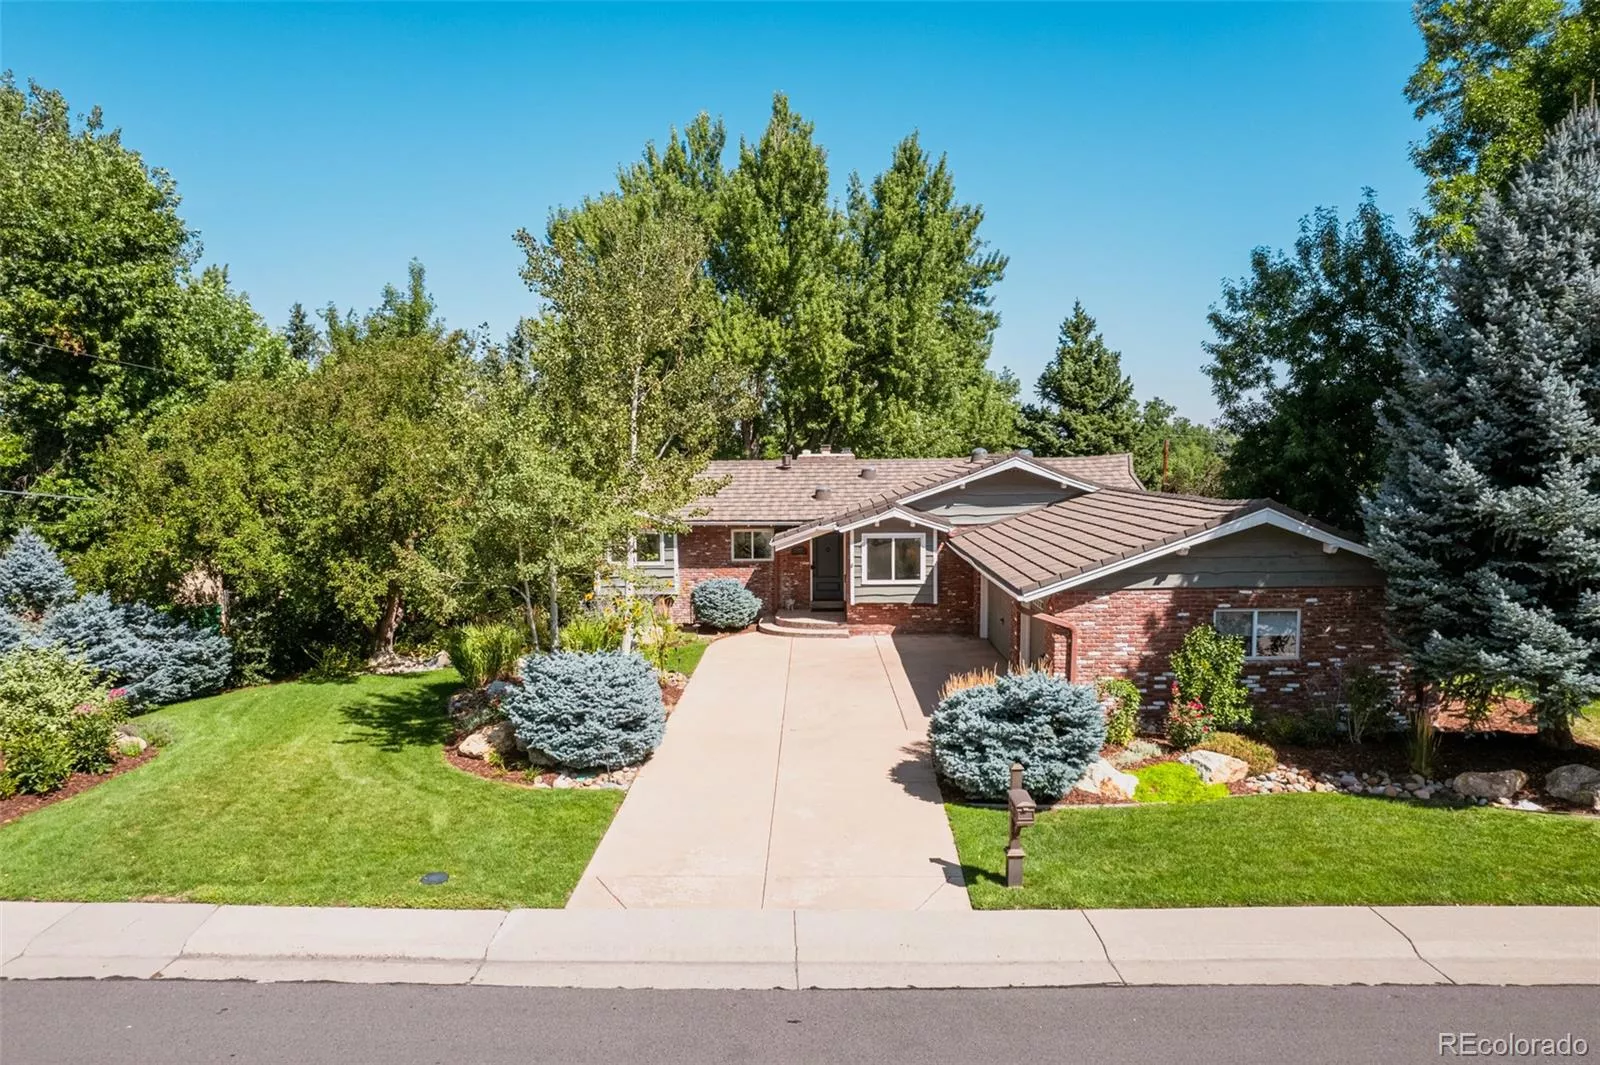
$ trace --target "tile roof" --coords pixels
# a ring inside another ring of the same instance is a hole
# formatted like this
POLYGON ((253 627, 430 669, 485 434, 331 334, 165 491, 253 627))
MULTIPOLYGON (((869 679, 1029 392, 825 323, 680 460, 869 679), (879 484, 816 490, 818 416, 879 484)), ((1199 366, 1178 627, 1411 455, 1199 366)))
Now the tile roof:
POLYGON ((1084 574, 1265 509, 1277 511, 1292 519, 1337 535, 1333 530, 1267 499, 1229 500, 1120 489, 1110 489, 1082 495, 987 525, 973 526, 951 541, 950 548, 1020 596, 1051 584, 1084 574))
MULTIPOLYGON (((866 459, 847 453, 796 456, 786 471, 777 460, 721 460, 710 463, 706 476, 730 479, 721 490, 692 504, 690 523, 793 525, 837 517, 875 505, 885 505, 902 496, 970 473, 1013 456, 1003 452, 975 462, 972 458, 866 459), (816 498, 817 488, 829 489, 825 498, 816 498), (875 476, 863 476, 863 469, 872 468, 875 476)), ((1141 486, 1133 473, 1130 454, 1032 459, 1035 463, 1080 480, 1106 486, 1140 490, 1141 486)))

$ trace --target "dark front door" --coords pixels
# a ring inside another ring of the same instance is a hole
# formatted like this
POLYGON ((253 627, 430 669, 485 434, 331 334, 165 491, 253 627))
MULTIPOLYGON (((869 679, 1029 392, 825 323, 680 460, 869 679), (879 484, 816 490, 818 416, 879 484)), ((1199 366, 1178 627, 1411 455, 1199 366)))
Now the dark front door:
POLYGON ((820 535, 811 541, 812 557, 812 602, 827 601, 843 601, 842 560, 842 537, 840 533, 834 532, 820 535))

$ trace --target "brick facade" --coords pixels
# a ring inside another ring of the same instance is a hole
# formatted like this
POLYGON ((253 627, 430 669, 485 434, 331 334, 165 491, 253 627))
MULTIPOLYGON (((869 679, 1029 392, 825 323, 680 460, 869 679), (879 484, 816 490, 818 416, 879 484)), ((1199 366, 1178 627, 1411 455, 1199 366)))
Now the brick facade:
POLYGON ((941 533, 936 577, 938 592, 936 604, 879 604, 849 603, 846 607, 846 619, 852 633, 884 634, 889 633, 950 633, 976 636, 978 629, 979 580, 977 573, 967 562, 944 548, 945 538, 941 533))
POLYGON ((1067 591, 1048 598, 1036 611, 1049 616, 1051 665, 1077 683, 1091 683, 1106 677, 1127 677, 1142 690, 1145 710, 1164 713, 1170 698, 1170 658, 1189 629, 1211 621, 1213 610, 1225 608, 1298 609, 1301 613, 1301 648, 1296 660, 1246 661, 1243 676, 1258 708, 1274 711, 1304 710, 1310 697, 1334 691, 1340 665, 1360 660, 1388 672, 1400 672, 1403 660, 1386 638, 1383 588, 1370 586, 1249 589, 1126 589, 1109 592, 1067 591))
POLYGON ((702 581, 724 577, 737 579, 763 600, 763 611, 770 612, 775 608, 774 591, 775 572, 780 560, 787 570, 792 560, 780 551, 772 562, 736 562, 731 559, 731 529, 711 526, 702 526, 678 535, 677 540, 680 593, 672 603, 670 613, 675 623, 686 624, 693 621, 690 594, 694 586, 702 581))

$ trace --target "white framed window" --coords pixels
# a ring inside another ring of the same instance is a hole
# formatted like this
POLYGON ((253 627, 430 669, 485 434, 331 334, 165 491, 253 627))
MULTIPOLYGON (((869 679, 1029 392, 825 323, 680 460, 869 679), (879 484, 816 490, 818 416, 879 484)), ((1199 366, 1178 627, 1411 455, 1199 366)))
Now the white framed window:
MULTIPOLYGON (((650 531, 638 533, 635 539, 635 555, 638 564, 661 563, 675 555, 675 534, 650 531)), ((626 565, 628 561, 626 541, 608 547, 607 560, 615 564, 626 565)))
POLYGON ((772 538, 773 530, 769 528, 752 528, 748 529, 734 529, 731 533, 731 557, 733 561, 770 561, 773 557, 772 538))
POLYGON ((1239 637, 1244 643, 1246 658, 1259 660, 1296 659, 1300 654, 1301 636, 1301 618, 1299 609, 1219 609, 1214 612, 1213 624, 1219 634, 1239 637))
POLYGON ((925 537, 919 533, 895 533, 891 534, 866 534, 864 538, 863 584, 922 584, 924 577, 924 563, 925 537))

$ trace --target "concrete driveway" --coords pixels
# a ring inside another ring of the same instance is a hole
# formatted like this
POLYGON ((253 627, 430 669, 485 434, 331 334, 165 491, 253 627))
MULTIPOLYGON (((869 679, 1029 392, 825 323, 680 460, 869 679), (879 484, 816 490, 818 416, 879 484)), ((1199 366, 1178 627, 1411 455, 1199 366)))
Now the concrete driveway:
POLYGON ((926 724, 938 687, 950 673, 996 663, 993 648, 978 639, 938 636, 803 639, 747 634, 716 641, 707 652, 669 722, 664 743, 640 774, 568 904, 578 908, 710 907, 724 908, 967 909, 967 895, 926 747, 926 724))

